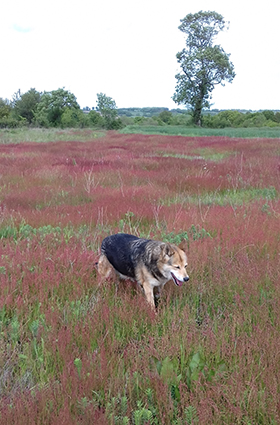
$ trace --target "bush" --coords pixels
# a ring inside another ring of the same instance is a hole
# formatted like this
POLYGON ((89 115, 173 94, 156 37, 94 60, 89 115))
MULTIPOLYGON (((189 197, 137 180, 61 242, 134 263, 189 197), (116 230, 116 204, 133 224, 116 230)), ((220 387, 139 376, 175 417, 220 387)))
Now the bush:
MULTIPOLYGON (((277 126, 278 112, 274 116, 274 111, 253 112, 255 113, 248 112, 244 114, 238 111, 226 110, 228 111, 222 111, 217 114, 213 115, 209 114, 203 117, 203 124, 205 127, 214 128, 239 127, 266 127, 264 126, 272 127, 277 126)), ((279 123, 280 121, 280 112, 279 114, 279 123)))
POLYGON ((26 120, 27 119, 21 119, 19 120, 10 116, 7 117, 1 118, 0 119, 0 128, 14 128, 26 126, 28 124, 26 120))
POLYGON ((111 130, 117 130, 123 128, 124 126, 121 119, 119 118, 118 118, 111 120, 112 119, 106 120, 105 118, 105 128, 111 130))
POLYGON ((100 113, 94 110, 91 110, 86 116, 87 120, 87 124, 91 127, 103 128, 104 126, 104 120, 100 113))
POLYGON ((72 108, 66 108, 63 113, 61 117, 61 124, 62 128, 86 127, 87 125, 87 121, 84 113, 80 110, 79 110, 72 108))
POLYGON ((17 119, 25 118, 29 124, 31 124, 34 118, 34 112, 36 109, 38 104, 39 104, 41 97, 41 93, 38 92, 33 88, 27 92, 22 95, 20 94, 20 90, 16 95, 16 99, 14 102, 13 113, 17 119))

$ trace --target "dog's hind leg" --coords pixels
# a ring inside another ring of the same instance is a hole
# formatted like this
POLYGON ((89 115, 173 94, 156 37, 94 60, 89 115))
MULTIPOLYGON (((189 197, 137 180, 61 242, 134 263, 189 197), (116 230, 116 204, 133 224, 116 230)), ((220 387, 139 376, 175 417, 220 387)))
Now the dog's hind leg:
MULTIPOLYGON (((113 268, 109 262, 107 258, 104 254, 101 254, 101 255, 98 262, 98 272, 102 280, 105 279, 109 278, 110 275, 114 274, 114 272, 113 268)), ((101 283, 100 281, 99 284, 101 283)))
POLYGON ((154 300, 156 309, 158 306, 161 295, 162 287, 161 285, 159 286, 155 286, 153 291, 154 295, 154 300))

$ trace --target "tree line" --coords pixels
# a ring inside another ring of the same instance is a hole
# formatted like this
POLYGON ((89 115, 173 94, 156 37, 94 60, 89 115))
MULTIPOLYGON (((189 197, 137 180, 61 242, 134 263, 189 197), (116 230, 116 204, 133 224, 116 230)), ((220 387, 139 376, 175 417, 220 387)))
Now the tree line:
POLYGON ((35 88, 31 88, 30 90, 22 94, 20 90, 15 93, 11 101, 0 98, 0 128, 11 128, 30 125, 40 127, 57 127, 61 128, 90 127, 112 129, 120 129, 123 125, 117 113, 117 108, 114 100, 102 93, 97 94, 97 110, 91 110, 86 114, 81 109, 74 94, 62 88, 48 92, 39 93, 35 88))
MULTIPOLYGON (((114 100, 102 93, 97 94, 97 105, 96 109, 85 108, 82 110, 77 102, 76 97, 70 92, 62 88, 54 91, 41 93, 32 88, 25 93, 21 93, 19 89, 14 95, 11 101, 0 98, 0 128, 12 128, 26 126, 69 128, 90 128, 119 129, 128 125, 171 125, 192 126, 194 123, 191 111, 181 109, 155 108, 122 108, 118 109, 114 100)), ((203 126, 213 128, 238 127, 268 127, 280 126, 280 112, 268 110, 253 112, 249 111, 245 112, 228 110, 220 111, 216 110, 209 113, 202 112, 202 118, 203 126)))

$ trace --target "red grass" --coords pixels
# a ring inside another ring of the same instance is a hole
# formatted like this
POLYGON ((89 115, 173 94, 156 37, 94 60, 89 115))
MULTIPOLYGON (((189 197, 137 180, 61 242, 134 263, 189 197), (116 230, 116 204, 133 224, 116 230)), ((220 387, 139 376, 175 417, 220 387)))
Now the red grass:
POLYGON ((0 146, 0 173, 1 177, 0 208, 0 230, 2 237, 0 248, 0 383, 1 423, 100 424, 114 423, 110 416, 128 416, 131 423, 141 401, 143 408, 153 410, 159 423, 174 423, 177 418, 194 423, 276 423, 280 422, 280 408, 278 397, 280 388, 279 309, 280 292, 279 219, 280 209, 279 140, 245 140, 208 137, 194 138, 164 136, 122 135, 113 132, 91 142, 57 142, 44 144, 26 143, 0 146), (181 290, 167 283, 156 317, 132 283, 121 284, 116 292, 114 285, 104 282, 98 287, 95 265, 101 240, 106 234, 124 231, 157 238, 164 237, 171 232, 178 234, 189 231, 188 251, 191 282, 181 290), (192 356, 198 352, 205 358, 205 365, 189 387, 187 376, 192 356), (172 382, 156 369, 154 358, 162 362, 167 358, 178 362, 178 371, 170 366, 172 382), (198 233, 204 228, 212 236, 193 240, 190 229, 194 225, 198 233), (180 396, 172 397, 170 382, 176 383, 180 396), (239 197, 246 189, 253 194, 249 201, 239 197), (120 410, 122 396, 127 397, 126 413, 120 410), (195 418, 186 420, 186 409, 191 406, 195 418), (229 200, 219 205, 215 196, 227 196, 229 200), (81 363, 81 370, 74 364, 77 358, 81 363), (202 201, 208 193, 211 202, 202 201), (212 368, 213 378, 207 378, 212 368), (219 372, 221 361, 225 368, 219 372))

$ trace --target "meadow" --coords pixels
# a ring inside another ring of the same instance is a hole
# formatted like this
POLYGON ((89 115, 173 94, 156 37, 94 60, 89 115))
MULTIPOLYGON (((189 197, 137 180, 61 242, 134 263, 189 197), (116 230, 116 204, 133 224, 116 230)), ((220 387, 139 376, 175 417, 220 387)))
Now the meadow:
POLYGON ((214 136, 246 138, 280 138, 280 127, 235 127, 217 128, 197 127, 181 125, 143 125, 145 124, 137 125, 133 125, 129 124, 121 132, 125 134, 153 134, 174 135, 178 135, 191 137, 210 136, 214 136))
POLYGON ((280 139, 270 138, 245 139, 225 136, 192 137, 165 135, 99 133, 88 130, 57 132, 30 133, 25 141, 18 133, 1 133, 0 160, 0 422, 7 425, 38 424, 117 424, 153 425, 232 424, 256 425, 280 423, 280 318, 280 139), (128 232, 139 236, 178 243, 185 239, 191 280, 180 289, 171 282, 166 284, 156 315, 134 283, 129 281, 116 285, 114 281, 100 282, 95 266, 102 238, 116 232, 128 232))

